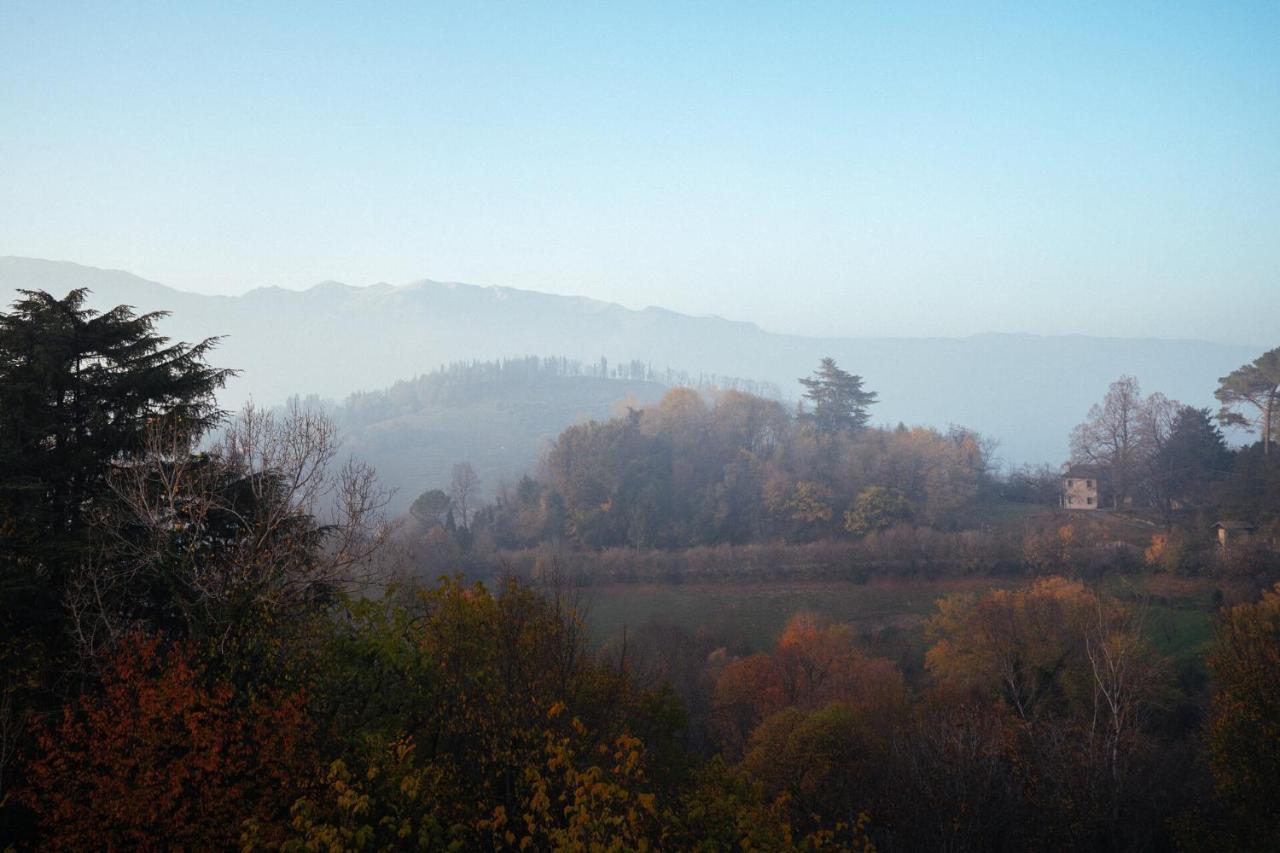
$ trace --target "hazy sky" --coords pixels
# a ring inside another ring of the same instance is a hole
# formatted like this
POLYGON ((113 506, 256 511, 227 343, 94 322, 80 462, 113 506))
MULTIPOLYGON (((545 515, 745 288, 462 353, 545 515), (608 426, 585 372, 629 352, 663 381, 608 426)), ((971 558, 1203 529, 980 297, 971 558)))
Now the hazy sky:
POLYGON ((329 277, 357 284, 428 277, 560 292, 755 321, 772 330, 820 334, 966 334, 985 331, 1185 336, 1270 345, 1280 344, 1280 3, 1034 4, 671 3, 342 4, 0 2, 0 252, 126 269, 185 289, 231 293, 266 284, 300 288, 329 277))

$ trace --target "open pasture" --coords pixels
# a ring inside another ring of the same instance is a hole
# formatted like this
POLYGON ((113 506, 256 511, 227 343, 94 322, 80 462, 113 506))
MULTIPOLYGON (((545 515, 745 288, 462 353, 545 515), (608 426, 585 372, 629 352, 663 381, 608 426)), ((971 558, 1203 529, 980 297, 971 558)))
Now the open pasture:
MULTIPOLYGON (((594 638, 602 642, 617 637, 623 631, 655 620, 693 631, 704 629, 737 652, 752 652, 770 648, 791 616, 798 611, 812 611, 851 625, 870 647, 886 654, 903 654, 917 661, 924 647, 923 625, 936 610, 936 600, 957 592, 980 594, 996 588, 1013 588, 1032 583, 1031 578, 971 577, 967 578, 874 579, 865 583, 838 581, 675 584, 618 584, 593 587, 585 591, 588 624, 594 638)), ((1155 646, 1181 663, 1200 657, 1211 636, 1213 616, 1222 601, 1217 580, 1144 576, 1111 578, 1102 583, 1104 590, 1146 609, 1146 622, 1155 646)))

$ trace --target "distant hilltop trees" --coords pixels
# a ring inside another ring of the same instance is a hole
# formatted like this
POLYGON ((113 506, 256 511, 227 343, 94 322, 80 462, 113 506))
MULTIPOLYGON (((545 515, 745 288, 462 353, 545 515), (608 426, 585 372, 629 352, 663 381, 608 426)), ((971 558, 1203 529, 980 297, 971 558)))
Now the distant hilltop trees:
POLYGON ((587 362, 556 356, 528 356, 488 361, 459 361, 446 364, 433 371, 395 383, 387 389, 351 394, 343 404, 343 418, 349 423, 362 424, 437 406, 464 403, 479 395, 491 395, 496 387, 523 385, 538 379, 585 378, 648 383, 669 387, 688 387, 703 391, 734 390, 771 399, 781 399, 782 393, 776 384, 711 373, 693 373, 668 367, 658 369, 645 362, 634 360, 611 365, 607 358, 587 362))

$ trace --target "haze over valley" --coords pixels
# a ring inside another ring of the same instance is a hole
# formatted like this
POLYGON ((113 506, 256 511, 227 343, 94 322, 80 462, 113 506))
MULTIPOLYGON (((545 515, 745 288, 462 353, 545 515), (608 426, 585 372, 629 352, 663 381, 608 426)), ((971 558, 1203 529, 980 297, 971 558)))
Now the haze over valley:
MULTIPOLYGON (((542 412, 528 427, 482 418, 476 403, 437 403, 427 420, 352 424, 350 449, 366 451, 406 502, 425 484, 442 485, 453 461, 474 460, 489 487, 535 468, 540 453, 562 428, 584 419, 606 417, 630 395, 647 402, 675 378, 708 387, 749 381, 791 405, 800 398, 798 382, 826 355, 863 376, 881 398, 873 413, 875 423, 967 427, 999 440, 998 456, 1007 465, 1062 463, 1068 455, 1063 425, 1079 421, 1109 382, 1122 375, 1136 376, 1145 387, 1192 405, 1210 406, 1216 380, 1250 357, 1258 347, 1188 340, 987 334, 961 338, 814 338, 773 334, 753 324, 679 314, 657 307, 634 310, 595 300, 499 287, 422 280, 402 285, 322 282, 304 291, 262 287, 234 297, 185 292, 129 274, 65 262, 9 257, 0 259, 0 298, 11 303, 15 288, 41 288, 60 293, 76 287, 90 288, 89 304, 102 309, 119 304, 173 312, 158 328, 172 339, 194 341, 221 334, 217 362, 241 371, 221 395, 231 409, 250 398, 267 407, 312 395, 338 404, 355 392, 377 391, 455 362, 500 360, 530 356, 567 358, 596 370, 604 357, 611 375, 639 361, 654 382, 594 383, 543 401, 542 412)), ((520 391, 509 385, 501 390, 508 408, 519 407, 520 391)), ((526 398, 548 389, 533 384, 524 390, 526 398)))

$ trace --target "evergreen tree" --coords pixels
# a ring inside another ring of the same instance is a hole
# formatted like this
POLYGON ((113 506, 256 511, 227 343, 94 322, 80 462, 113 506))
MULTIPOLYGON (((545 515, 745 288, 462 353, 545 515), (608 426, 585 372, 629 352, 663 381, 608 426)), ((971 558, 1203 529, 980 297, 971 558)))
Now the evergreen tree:
POLYGON ((1214 395, 1223 404, 1218 416, 1222 424, 1242 427, 1247 430, 1261 432, 1264 454, 1268 454, 1278 426, 1276 415, 1280 405, 1280 346, 1263 354, 1253 361, 1220 378, 1220 386, 1214 395))
POLYGON ((803 396, 813 403, 813 411, 806 415, 821 434, 832 434, 846 430, 855 432, 864 429, 869 423, 869 406, 877 402, 877 393, 863 390, 863 380, 861 376, 851 374, 838 367, 833 358, 822 358, 820 366, 811 377, 798 380, 806 389, 803 396))
POLYGON ((1157 505, 1169 513, 1175 504, 1186 508, 1206 506, 1211 501, 1211 486, 1226 475, 1232 464, 1231 455, 1221 432, 1212 420, 1210 410, 1187 406, 1182 408, 1174 418, 1169 436, 1152 458, 1152 489, 1157 505))
POLYGON ((57 636, 67 573, 85 553, 87 518, 104 495, 108 470, 142 451, 147 430, 161 424, 194 440, 222 417, 213 396, 232 373, 205 364, 216 338, 196 344, 172 343, 154 331, 164 312, 137 315, 126 305, 101 313, 85 307, 86 289, 76 289, 60 300, 43 291, 23 291, 9 313, 0 313, 0 633, 15 636, 20 632, 45 642, 57 636))
POLYGON ((452 502, 448 494, 439 489, 433 489, 422 492, 410 507, 410 514, 428 527, 443 525, 445 512, 452 510, 452 502))

